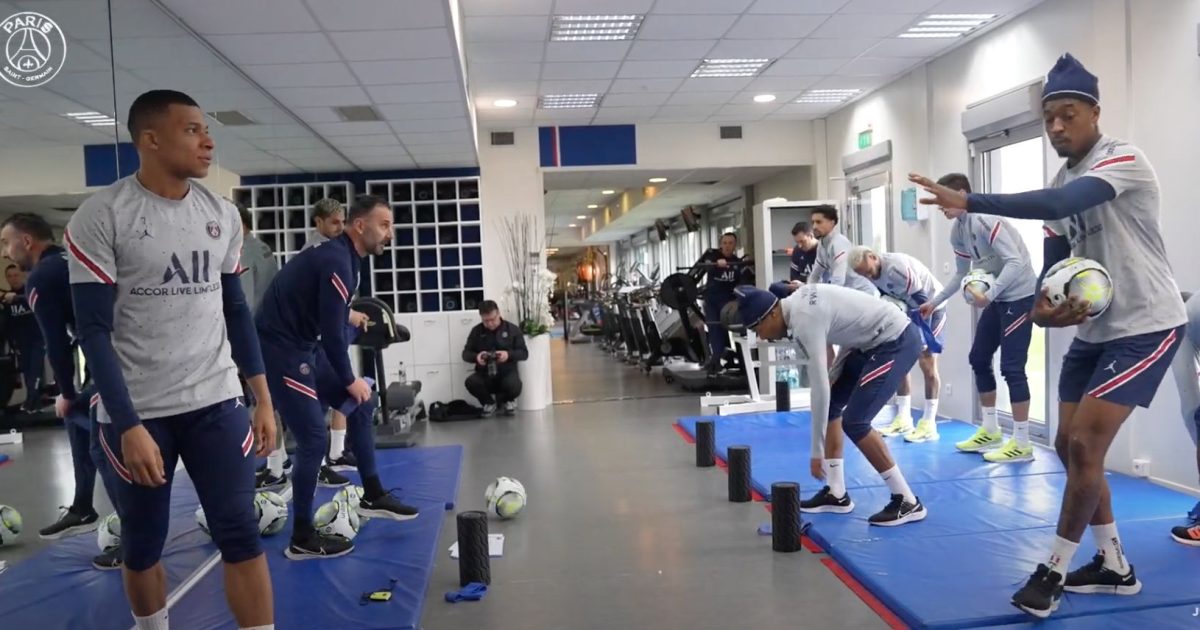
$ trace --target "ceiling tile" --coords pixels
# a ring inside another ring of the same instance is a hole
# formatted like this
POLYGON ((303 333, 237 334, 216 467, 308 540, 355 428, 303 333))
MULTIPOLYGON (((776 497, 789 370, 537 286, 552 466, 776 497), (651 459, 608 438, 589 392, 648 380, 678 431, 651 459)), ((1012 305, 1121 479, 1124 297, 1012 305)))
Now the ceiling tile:
POLYGON ((546 42, 545 57, 546 62, 616 61, 620 61, 624 59, 631 46, 631 41, 602 41, 598 42, 546 42))
POLYGON ((754 79, 750 77, 742 77, 738 78, 716 78, 686 79, 678 89, 679 92, 727 92, 738 91, 746 88, 754 79))
POLYGON ((450 58, 436 59, 350 62, 351 69, 358 77, 362 83, 382 85, 392 84, 437 82, 447 78, 459 76, 454 60, 450 58))
POLYGON ((520 16, 518 17, 466 17, 465 22, 465 37, 467 41, 478 42, 515 41, 543 41, 548 38, 550 21, 548 16, 520 16))
POLYGON ((390 131, 386 134, 352 136, 338 136, 329 139, 337 148, 349 147, 378 146, 385 146, 398 145, 398 141, 394 135, 390 131))
POLYGON ((667 100, 667 105, 722 105, 729 102, 736 94, 736 92, 694 92, 690 93, 677 93, 667 100))
POLYGON ((735 59, 758 59, 762 58, 775 59, 782 57, 799 43, 797 38, 790 39, 724 39, 718 42, 715 47, 703 57, 707 58, 735 59))
POLYGON ((662 93, 611 93, 605 96, 603 102, 602 110, 612 107, 649 106, 657 106, 663 104, 670 98, 672 94, 668 92, 662 93))
POLYGON ((654 92, 674 92, 685 79, 681 78, 653 79, 648 78, 632 79, 619 78, 613 81, 608 93, 631 93, 654 92))
POLYGON ((347 122, 313 123, 313 129, 323 136, 342 136, 392 134, 387 122, 373 122, 347 122))
POLYGON ((934 9, 928 12, 933 13, 989 13, 1001 15, 1010 15, 1037 2, 1036 0, 991 0, 944 0, 936 5, 934 9))
POLYGON ((718 113, 707 118, 705 122, 728 124, 742 124, 760 121, 767 115, 767 111, 755 111, 742 114, 734 114, 718 113))
MULTIPOLYGON (((189 95, 197 101, 207 111, 214 111, 261 107, 269 107, 275 105, 257 89, 217 89, 212 91, 188 90, 189 95)), ((355 88, 338 88, 342 89, 357 89, 355 88)))
POLYGON ((602 95, 609 91, 611 80, 587 80, 571 81, 545 80, 540 82, 538 91, 540 95, 555 94, 589 94, 594 93, 602 95))
POLYGON ((237 128, 236 132, 238 136, 245 138, 295 137, 310 137, 313 135, 310 130, 298 124, 272 124, 270 125, 256 125, 237 128))
MULTIPOLYGON (((276 34, 265 33, 252 35, 216 35, 206 38, 210 44, 236 64, 308 63, 313 62, 335 62, 340 60, 340 56, 324 34, 316 33, 288 34, 276 34)), ((172 56, 159 58, 174 58, 175 52, 172 56)))
POLYGON ((821 79, 823 75, 798 75, 794 76, 766 76, 757 78, 746 87, 746 92, 759 93, 775 93, 779 95, 784 92, 802 90, 821 79))
POLYGON ((398 135, 402 143, 408 146, 413 146, 448 143, 461 143, 470 141, 470 134, 467 130, 458 132, 445 132, 441 133, 427 132, 418 132, 402 133, 398 135))
POLYGON ((278 33, 313 32, 319 30, 317 23, 300 0, 256 0, 253 10, 247 10, 244 0, 205 0, 199 3, 192 0, 164 0, 164 4, 190 27, 202 35, 259 33, 257 34, 278 33))
POLYGON ((732 15, 706 15, 700 16, 686 15, 676 16, 650 15, 644 21, 638 33, 638 39, 681 40, 707 39, 709 40, 721 38, 737 18, 732 15))
POLYGON ((819 27, 827 20, 827 16, 819 15, 743 15, 724 37, 728 39, 768 39, 772 38, 785 39, 791 38, 794 44, 796 39, 805 37, 819 27))
POLYGON ((847 59, 782 59, 777 61, 764 71, 763 76, 768 77, 807 76, 831 74, 847 63, 847 59))
POLYGON ((450 118, 455 117, 464 117, 468 114, 465 105, 460 101, 453 102, 379 105, 377 109, 386 120, 395 120, 411 118, 422 119, 450 118))
POLYGON ((810 89, 859 89, 864 92, 868 92, 882 86, 892 80, 888 77, 857 77, 829 76, 810 86, 810 89))
POLYGON ((543 123, 577 123, 590 120, 595 114, 597 110, 591 109, 558 109, 554 110, 538 110, 535 115, 535 121, 543 123))
MULTIPOLYGON (((271 138, 257 139, 250 145, 266 150, 318 149, 328 150, 327 145, 320 139, 316 137, 300 137, 296 138, 271 138)), ((223 148, 228 150, 230 147, 228 143, 223 143, 223 148)))
POLYGON ((546 45, 542 42, 482 42, 468 41, 466 47, 468 67, 476 63, 521 62, 542 62, 546 45))
POLYGON ((656 113, 659 108, 658 106, 626 107, 610 107, 606 105, 599 110, 596 115, 596 119, 623 119, 631 121, 636 120, 642 120, 650 118, 656 113))
POLYGON ((289 108, 306 123, 326 123, 341 122, 342 120, 335 110, 331 107, 326 106, 324 107, 294 107, 289 108))
POLYGON ((681 104, 679 105, 666 105, 661 108, 655 117, 656 120, 661 119, 675 119, 681 117, 701 117, 706 118, 716 113, 720 107, 717 105, 681 104))
POLYGON ((450 101, 462 98, 465 90, 457 83, 453 82, 440 82, 434 83, 391 85, 372 85, 365 87, 373 102, 378 104, 431 102, 450 101))
POLYGON ((781 106, 775 113, 778 114, 795 114, 804 116, 821 115, 830 112, 840 106, 839 104, 802 104, 788 103, 781 106))
POLYGON ((325 148, 319 149, 299 149, 291 150, 279 149, 269 152, 285 159, 289 160, 298 159, 302 160, 315 159, 326 159, 335 155, 331 149, 325 148))
POLYGON ((752 0, 658 0, 653 8, 653 14, 740 14, 751 4, 752 0))
POLYGON ((856 37, 856 38, 822 39, 809 38, 802 41, 792 51, 787 54, 786 59, 847 59, 859 56, 878 43, 880 39, 856 37))
POLYGON ((503 16, 526 15, 549 15, 552 7, 552 0, 465 0, 459 4, 464 14, 468 16, 503 16))
MULTIPOLYGON (((767 105, 769 110, 773 106, 787 102, 796 98, 802 93, 804 86, 800 85, 795 85, 788 89, 752 90, 747 90, 736 95, 730 104, 748 104, 761 105, 753 101, 755 96, 766 93, 775 95, 777 97, 775 101, 767 105)), ((811 78, 814 83, 818 78, 811 78)))
POLYGON ((539 79, 542 69, 542 64, 536 63, 479 63, 469 63, 469 73, 473 82, 476 78, 485 78, 490 81, 535 81, 539 79))
MULTIPOLYGON (((305 0, 323 29, 338 31, 443 27, 447 25, 445 3, 437 2, 405 2, 402 8, 397 6, 396 0, 354 0, 352 10, 348 9, 346 0, 305 0)), ((244 2, 240 2, 238 10, 243 10, 244 2)), ((196 0, 173 0, 194 3, 196 0)))
MULTIPOLYGON (((624 14, 628 13, 643 14, 650 10, 653 0, 603 0, 603 10, 609 14, 624 14)), ((597 12, 597 0, 556 0, 555 9, 556 14, 564 15, 573 14, 593 14, 597 12)))
MULTIPOLYGON (((172 67, 181 68, 210 67, 219 63, 208 50, 193 38, 184 36, 176 37, 141 37, 117 41, 114 45, 114 54, 118 67, 127 69, 162 68, 166 59, 172 60, 172 67)), ((250 59, 250 63, 268 63, 285 60, 274 59, 265 61, 250 59)), ((322 59, 301 59, 298 61, 319 61, 322 59)), ((327 51, 337 54, 330 46, 327 51)), ((68 61, 68 67, 73 68, 68 61)))
POLYGON ((630 49, 627 59, 635 61, 680 60, 688 60, 698 64, 700 60, 708 56, 708 52, 713 48, 714 42, 710 40, 647 41, 639 39, 635 41, 630 49))
POLYGON ((679 60, 675 61, 626 61, 622 66, 617 76, 621 78, 677 78, 681 79, 689 76, 699 64, 699 60, 679 60))
POLYGON ((284 104, 289 106, 315 106, 322 105, 329 106, 360 105, 369 102, 364 91, 358 87, 319 88, 307 87, 297 88, 277 88, 272 90, 272 94, 284 104))
POLYGON ((417 29, 378 31, 357 31, 332 34, 334 46, 339 50, 343 58, 349 61, 365 61, 395 59, 429 59, 443 57, 452 57, 457 54, 452 43, 452 35, 444 28, 433 28, 429 29, 417 29))
POLYGON ((375 170, 382 171, 389 170, 408 169, 417 167, 414 161, 399 158, 391 159, 375 158, 356 161, 361 170, 375 170))
POLYGON ((918 59, 922 59, 935 56, 945 49, 958 43, 960 39, 946 39, 888 38, 881 41, 876 45, 869 49, 869 55, 876 57, 904 57, 918 59))
POLYGON ((566 63, 547 63, 543 65, 542 80, 571 80, 612 79, 621 65, 620 62, 568 62, 566 63))
POLYGON ((779 108, 778 102, 766 104, 748 103, 733 103, 722 106, 718 111, 716 115, 721 116, 739 116, 749 119, 757 119, 779 108))
POLYGON ((357 85, 358 81, 345 64, 340 62, 330 63, 288 64, 244 65, 240 68, 256 82, 265 88, 286 87, 328 87, 357 85))
POLYGON ((845 14, 907 13, 912 14, 924 13, 938 3, 940 0, 851 0, 839 12, 845 14))
POLYGON ((260 124, 295 124, 294 119, 285 110, 275 107, 269 107, 267 108, 253 108, 240 110, 251 119, 260 124))
POLYGON ((846 4, 847 0, 756 0, 749 9, 747 13, 770 14, 833 14, 846 4))
POLYGON ((896 34, 912 23, 917 16, 910 14, 870 14, 868 15, 836 15, 831 17, 818 28, 809 35, 815 38, 860 38, 867 37, 882 38, 896 34))
POLYGON ((409 159, 409 155, 405 148, 396 143, 392 146, 358 146, 348 147, 342 151, 353 160, 360 158, 388 158, 395 157, 403 159, 409 159))
POLYGON ((907 58, 859 57, 838 70, 838 74, 844 76, 895 76, 908 70, 919 63, 919 59, 907 58))
POLYGON ((398 121, 393 121, 389 123, 393 130, 399 135, 411 133, 469 131, 467 120, 463 119, 437 119, 429 120, 417 119, 398 121))

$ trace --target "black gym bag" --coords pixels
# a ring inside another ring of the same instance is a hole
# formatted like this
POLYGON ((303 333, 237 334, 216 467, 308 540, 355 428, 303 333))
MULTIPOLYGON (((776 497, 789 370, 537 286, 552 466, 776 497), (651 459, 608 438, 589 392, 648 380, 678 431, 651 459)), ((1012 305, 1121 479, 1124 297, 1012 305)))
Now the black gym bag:
POLYGON ((432 403, 428 410, 429 422, 446 422, 481 419, 483 410, 460 399, 448 403, 436 402, 432 403))

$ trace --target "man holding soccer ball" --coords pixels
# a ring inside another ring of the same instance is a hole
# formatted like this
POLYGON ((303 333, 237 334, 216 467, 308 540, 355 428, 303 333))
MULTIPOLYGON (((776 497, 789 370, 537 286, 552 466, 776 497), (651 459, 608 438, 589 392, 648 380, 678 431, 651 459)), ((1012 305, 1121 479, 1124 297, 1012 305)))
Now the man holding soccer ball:
POLYGON ((1010 195, 963 194, 914 174, 909 178, 934 196, 921 201, 967 212, 1046 221, 1046 264, 1049 268, 1073 253, 1103 267, 1120 295, 1105 312, 1097 313, 1087 299, 1070 296, 1055 306, 1044 289, 1030 315, 1042 327, 1080 326, 1063 363, 1059 386, 1060 409, 1056 449, 1067 470, 1067 482, 1055 540, 1048 558, 1012 598, 1014 606, 1043 619, 1057 608, 1062 592, 1134 595, 1142 587, 1125 558, 1115 524, 1109 489, 1104 477, 1104 457, 1117 432, 1136 406, 1148 407, 1179 346, 1187 319, 1180 293, 1174 281, 1158 224, 1160 195, 1157 178, 1145 155, 1131 144, 1102 134, 1097 126, 1100 113, 1098 79, 1069 54, 1063 55, 1047 77, 1042 102, 1045 127, 1054 150, 1066 160, 1049 189, 1010 195), (1090 524, 1099 552, 1090 563, 1067 573, 1085 528, 1090 524))

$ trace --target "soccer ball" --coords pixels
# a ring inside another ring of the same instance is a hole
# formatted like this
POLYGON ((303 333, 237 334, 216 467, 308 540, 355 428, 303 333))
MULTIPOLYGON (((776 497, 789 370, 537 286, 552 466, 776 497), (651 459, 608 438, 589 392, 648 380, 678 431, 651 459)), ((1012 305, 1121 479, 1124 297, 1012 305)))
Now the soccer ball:
POLYGON ((102 519, 97 530, 97 543, 101 552, 106 552, 111 549, 119 547, 121 543, 121 522, 119 516, 114 512, 102 519))
POLYGON ((909 309, 907 304, 903 301, 891 295, 884 294, 882 299, 889 304, 897 308, 903 312, 907 313, 909 309))
POLYGON ((288 515, 288 509, 287 504, 281 496, 273 492, 266 491, 257 493, 255 500, 255 511, 259 530, 261 535, 268 536, 275 534, 281 531, 287 523, 288 515))
POLYGON ((961 292, 966 302, 971 306, 975 306, 975 298, 969 289, 983 295, 995 285, 996 280, 995 276, 988 272, 981 269, 972 269, 963 279, 961 285, 961 292))
POLYGON ((313 523, 314 527, 319 533, 327 535, 338 535, 353 540, 356 536, 360 528, 360 518, 356 510, 347 503, 335 500, 324 504, 317 509, 313 523))
POLYGON ((503 519, 509 519, 518 515, 526 505, 527 499, 525 488, 518 480, 507 477, 499 477, 486 488, 485 497, 487 504, 487 511, 491 512, 503 519))
POLYGON ((350 485, 341 489, 335 494, 334 501, 340 501, 345 503, 352 507, 358 506, 364 495, 364 489, 360 486, 350 485))
POLYGON ((0 505, 0 546, 13 544, 17 539, 22 531, 23 523, 21 515, 15 508, 5 505, 0 505))
POLYGON ((1113 287, 1110 275, 1101 264, 1093 260, 1080 257, 1070 257, 1052 266, 1046 275, 1043 284, 1047 289, 1048 299, 1053 306, 1064 304, 1072 295, 1090 303, 1089 319, 1102 315, 1110 307, 1113 296, 1113 287))
POLYGON ((211 535, 207 522, 206 516, 202 507, 197 507, 195 514, 195 519, 200 529, 206 534, 211 535))

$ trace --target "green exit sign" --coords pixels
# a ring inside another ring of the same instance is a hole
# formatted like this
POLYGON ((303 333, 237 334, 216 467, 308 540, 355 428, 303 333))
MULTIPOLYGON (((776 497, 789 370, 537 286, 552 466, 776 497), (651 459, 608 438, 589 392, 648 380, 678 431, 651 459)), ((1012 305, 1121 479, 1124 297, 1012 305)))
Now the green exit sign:
POLYGON ((859 149, 865 149, 873 145, 872 136, 873 131, 869 129, 859 133, 858 136, 857 145, 859 149))

